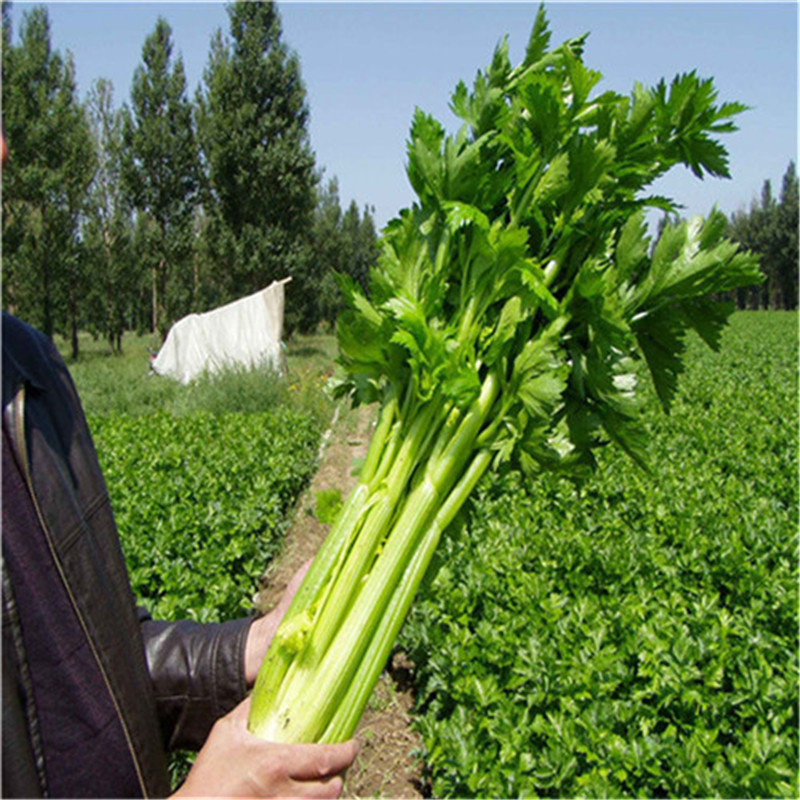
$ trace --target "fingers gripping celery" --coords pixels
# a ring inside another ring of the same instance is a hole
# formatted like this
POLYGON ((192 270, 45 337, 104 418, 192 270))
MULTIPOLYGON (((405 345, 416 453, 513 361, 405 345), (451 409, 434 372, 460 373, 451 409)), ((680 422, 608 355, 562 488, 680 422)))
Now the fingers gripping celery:
POLYGON ((640 420, 636 362, 645 362, 662 404, 668 409, 680 371, 686 331, 692 329, 714 347, 732 309, 708 297, 761 279, 756 259, 722 238, 726 219, 720 214, 667 226, 653 248, 642 215, 648 205, 674 212, 672 200, 646 194, 646 187, 673 166, 684 163, 698 175, 728 176, 726 151, 712 135, 736 130, 731 119, 745 108, 735 102, 718 105, 712 83, 688 73, 648 90, 637 83, 630 96, 590 93, 601 76, 582 64, 583 36, 550 50, 546 17, 540 8, 523 62, 512 68, 504 41, 470 92, 462 82, 453 93, 452 108, 465 123, 455 136, 447 136, 439 123, 417 110, 408 145, 408 176, 419 200, 386 227, 368 298, 351 281, 341 279, 348 306, 338 323, 342 393, 357 403, 380 402, 380 414, 358 485, 347 499, 281 625, 259 675, 251 706, 249 728, 263 738, 289 742, 340 741, 351 736, 441 537, 484 474, 514 468, 535 479, 542 470, 557 470, 579 481, 595 468, 594 449, 615 442, 644 466, 647 437, 640 420))

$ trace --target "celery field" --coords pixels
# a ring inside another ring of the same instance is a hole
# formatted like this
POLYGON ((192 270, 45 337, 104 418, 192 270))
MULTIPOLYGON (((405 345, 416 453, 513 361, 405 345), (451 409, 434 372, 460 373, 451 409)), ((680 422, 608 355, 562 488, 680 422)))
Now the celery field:
MULTIPOLYGON (((798 744, 798 461, 797 315, 783 312, 735 313, 717 355, 691 338, 687 366, 669 416, 661 412, 654 395, 648 398, 649 475, 612 448, 600 454, 600 470, 578 493, 569 482, 544 474, 532 490, 516 471, 484 483, 443 541, 398 643, 415 663, 415 725, 425 739, 425 773, 433 797, 797 797, 798 744)), ((137 595, 159 616, 218 620, 246 613, 261 574, 280 548, 297 496, 312 474, 327 407, 317 377, 327 356, 317 344, 305 347, 287 386, 262 390, 244 386, 240 375, 224 405, 222 385, 177 398, 177 390, 148 378, 126 398, 115 398, 113 380, 97 386, 98 374, 115 366, 112 359, 71 365, 87 405, 137 595), (309 378, 294 379, 308 357, 316 359, 309 378)))
POLYGON ((402 644, 417 665, 417 726, 423 735, 432 794, 438 797, 798 797, 798 628, 797 315, 748 312, 734 316, 717 355, 692 342, 688 366, 669 417, 651 403, 650 475, 642 473, 620 452, 608 452, 597 475, 577 494, 570 484, 544 475, 531 492, 517 473, 482 487, 477 501, 443 546, 403 632, 402 644))
POLYGON ((95 420, 95 433, 101 444, 103 462, 134 590, 156 619, 192 618, 204 622, 225 620, 248 614, 261 575, 281 546, 296 499, 313 473, 320 430, 309 417, 284 409, 251 414, 231 413, 216 415, 203 412, 177 418, 162 412, 146 416, 118 416, 95 420))

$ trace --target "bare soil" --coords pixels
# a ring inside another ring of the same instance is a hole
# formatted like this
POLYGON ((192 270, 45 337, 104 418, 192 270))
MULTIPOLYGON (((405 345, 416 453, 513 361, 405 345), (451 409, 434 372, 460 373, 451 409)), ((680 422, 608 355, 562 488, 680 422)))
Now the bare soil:
MULTIPOLYGON (((410 726, 410 713, 413 703, 413 693, 409 677, 412 666, 398 653, 381 676, 355 734, 361 748, 355 763, 348 773, 343 795, 352 798, 421 798, 425 796, 420 756, 422 741, 410 726)), ((275 604, 296 571, 316 553, 327 532, 327 526, 319 522, 314 515, 315 495, 321 490, 338 489, 345 498, 358 480, 353 474, 354 462, 365 457, 374 422, 375 408, 345 409, 343 405, 334 420, 321 449, 320 465, 309 487, 301 498, 281 556, 275 560, 262 580, 263 587, 255 599, 257 609, 264 612, 275 604)))

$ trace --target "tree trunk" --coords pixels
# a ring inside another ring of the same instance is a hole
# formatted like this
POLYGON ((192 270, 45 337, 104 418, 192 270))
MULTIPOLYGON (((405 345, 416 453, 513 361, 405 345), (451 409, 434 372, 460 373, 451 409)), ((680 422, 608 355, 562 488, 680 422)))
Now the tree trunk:
POLYGON ((54 328, 51 291, 51 279, 49 267, 47 240, 47 229, 46 208, 44 204, 40 208, 41 220, 41 237, 35 246, 41 267, 42 275, 42 287, 43 293, 42 300, 43 322, 42 320, 43 333, 52 340, 54 333, 54 328))
POLYGON ((69 255, 69 284, 67 294, 67 300, 68 320, 70 328, 71 356, 74 361, 78 360, 79 354, 78 323, 79 322, 78 299, 78 285, 77 254, 70 246, 69 255))
POLYGON ((195 250, 192 261, 193 265, 193 278, 192 293, 190 309, 194 310, 196 308, 195 304, 198 296, 200 284, 199 269, 197 254, 195 250))
POLYGON ((103 235, 105 262, 106 302, 106 315, 105 328, 110 351, 113 356, 116 353, 114 340, 115 324, 115 319, 113 283, 111 279, 111 253, 110 236, 107 225, 104 223, 103 231, 103 235))
POLYGON ((158 291, 157 287, 158 267, 153 264, 152 273, 152 323, 151 331, 154 337, 157 335, 158 327, 158 291))
POLYGON ((744 310, 746 307, 746 303, 747 293, 746 289, 739 288, 735 290, 736 292, 736 304, 738 310, 744 310))
POLYGON ((79 349, 78 328, 76 314, 71 313, 71 341, 72 359, 77 360, 79 356, 79 349))
POLYGON ((166 318, 166 276, 167 264, 165 252, 168 253, 167 242, 167 223, 163 217, 159 220, 160 230, 160 256, 156 272, 154 274, 154 304, 158 298, 159 302, 157 318, 154 322, 154 332, 156 333, 158 346, 160 347, 166 336, 166 331, 162 330, 160 326, 163 326, 166 318), (157 283, 161 292, 157 292, 157 283), (157 293, 161 296, 156 298, 157 293))
POLYGON ((159 325, 157 329, 158 334, 159 346, 164 342, 167 333, 166 326, 169 319, 166 306, 167 292, 166 258, 162 256, 159 263, 159 325))

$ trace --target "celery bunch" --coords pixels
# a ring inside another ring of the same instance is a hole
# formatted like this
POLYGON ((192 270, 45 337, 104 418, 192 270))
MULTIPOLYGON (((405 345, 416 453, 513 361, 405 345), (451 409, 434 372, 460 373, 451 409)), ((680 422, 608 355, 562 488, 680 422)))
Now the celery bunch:
POLYGON ((760 280, 756 259, 721 237, 727 223, 721 212, 667 227, 653 248, 642 211, 650 205, 672 212, 677 206, 667 198, 642 194, 645 188, 674 165, 685 164, 698 175, 728 176, 726 151, 712 135, 736 130, 731 119, 745 108, 736 102, 717 105, 712 82, 687 73, 649 89, 637 84, 629 97, 612 92, 591 96, 601 75, 582 64, 583 36, 553 49, 543 8, 539 9, 523 62, 512 68, 504 40, 486 71, 478 73, 471 91, 461 82, 452 96, 452 109, 465 123, 453 137, 435 120, 417 109, 408 142, 408 175, 419 200, 386 227, 368 298, 352 282, 342 281, 349 305, 338 325, 342 379, 339 389, 358 403, 380 402, 380 415, 357 486, 345 502, 289 610, 261 669, 252 701, 249 729, 263 738, 289 742, 335 742, 351 736, 441 537, 487 470, 520 469, 532 479, 542 470, 558 470, 579 480, 594 468, 594 449, 614 442, 644 465, 648 437, 641 422, 634 361, 644 358, 662 404, 667 408, 676 388, 686 330, 693 329, 713 348, 732 308, 708 296, 760 280))

